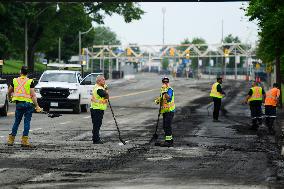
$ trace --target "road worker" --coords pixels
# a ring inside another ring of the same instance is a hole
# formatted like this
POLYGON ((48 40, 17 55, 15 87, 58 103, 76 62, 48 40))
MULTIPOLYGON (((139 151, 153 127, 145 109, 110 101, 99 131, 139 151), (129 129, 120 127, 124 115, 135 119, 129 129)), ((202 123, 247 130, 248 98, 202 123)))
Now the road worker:
POLYGON ((213 122, 219 122, 219 113, 221 106, 221 100, 225 94, 225 92, 223 91, 221 86, 222 82, 222 77, 218 76, 217 79, 217 80, 212 86, 210 94, 210 97, 212 97, 214 104, 213 118, 213 122))
POLYGON ((273 128, 273 124, 276 117, 276 107, 279 100, 280 92, 279 87, 277 83, 274 83, 273 86, 273 88, 266 92, 265 105, 265 121, 266 125, 268 128, 270 134, 275 134, 275 130, 273 128))
POLYGON ((9 86, 8 93, 9 100, 17 104, 16 105, 15 116, 15 121, 12 128, 12 132, 9 135, 7 144, 11 147, 14 143, 15 137, 17 133, 19 125, 20 124, 23 117, 24 115, 24 128, 23 135, 21 139, 21 146, 24 147, 31 147, 28 136, 30 128, 30 122, 32 117, 32 113, 36 110, 36 112, 40 112, 43 110, 38 106, 36 95, 34 89, 35 85, 33 80, 28 78, 27 79, 28 70, 26 66, 22 66, 20 73, 20 77, 16 78, 14 78, 12 84, 9 86))
POLYGON ((168 77, 163 77, 162 80, 162 86, 160 90, 160 97, 158 101, 156 101, 156 104, 160 104, 161 105, 161 109, 160 112, 163 116, 163 123, 164 135, 165 139, 163 143, 159 144, 159 146, 164 147, 169 147, 173 146, 173 139, 172 132, 172 128, 171 126, 174 115, 175 110, 175 106, 174 99, 175 99, 174 92, 173 88, 170 86, 168 77))
POLYGON ((262 122, 262 103, 265 98, 265 92, 263 88, 257 85, 259 84, 255 81, 253 81, 252 86, 249 91, 248 94, 243 102, 247 104, 249 102, 250 109, 251 113, 252 124, 251 129, 253 130, 257 130, 260 124, 261 126, 262 122))
POLYGON ((93 144, 102 144, 102 142, 100 138, 100 126, 101 128, 104 113, 104 109, 105 111, 107 107, 108 98, 109 100, 108 88, 106 84, 105 85, 105 80, 104 76, 100 75, 96 77, 96 83, 93 89, 93 92, 91 100, 91 115, 93 127, 92 134, 93 134, 92 138, 93 144))

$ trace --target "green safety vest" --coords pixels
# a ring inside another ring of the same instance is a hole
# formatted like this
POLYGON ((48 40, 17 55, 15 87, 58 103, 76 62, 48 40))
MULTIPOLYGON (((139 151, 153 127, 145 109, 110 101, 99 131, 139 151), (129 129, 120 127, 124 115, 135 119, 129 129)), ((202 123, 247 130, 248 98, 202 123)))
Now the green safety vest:
POLYGON ((18 101, 22 101, 26 102, 33 103, 30 93, 30 86, 33 80, 28 78, 24 76, 20 76, 22 77, 14 78, 13 80, 14 90, 12 100, 13 102, 18 101))
POLYGON ((221 83, 216 82, 216 83, 213 84, 212 87, 210 94, 210 97, 212 97, 221 98, 219 99, 223 98, 223 95, 219 92, 217 90, 217 85, 221 83))
POLYGON ((97 94, 97 90, 100 89, 106 90, 103 87, 96 84, 94 87, 91 102, 92 100, 91 104, 91 108, 93 109, 106 110, 107 108, 107 101, 108 103, 107 99, 103 98, 105 97, 101 97, 97 94))
POLYGON ((248 99, 249 103, 251 101, 258 100, 262 100, 262 88, 257 86, 251 88, 252 92, 252 94, 250 98, 248 99))
MULTIPOLYGON (((170 102, 167 102, 167 99, 162 99, 161 106, 161 112, 159 113, 164 113, 174 111, 175 109, 175 105, 174 100, 175 96, 174 95, 174 91, 172 97, 172 98, 170 102)), ((162 90, 163 90, 161 87, 160 93, 160 97, 162 97, 162 90)), ((170 88, 173 90, 171 87, 169 87, 165 90, 168 90, 170 88)))

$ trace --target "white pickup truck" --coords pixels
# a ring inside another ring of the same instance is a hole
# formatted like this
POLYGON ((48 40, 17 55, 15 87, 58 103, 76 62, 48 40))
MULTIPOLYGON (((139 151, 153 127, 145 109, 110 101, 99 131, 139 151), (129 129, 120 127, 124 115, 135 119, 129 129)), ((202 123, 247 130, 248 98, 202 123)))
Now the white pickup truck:
POLYGON ((9 104, 8 102, 8 98, 7 94, 8 90, 8 85, 6 84, 6 80, 2 80, 0 77, 0 116, 7 116, 9 104))
POLYGON ((93 88, 96 83, 96 77, 103 73, 92 73, 88 75, 83 79, 79 71, 59 70, 46 70, 41 76, 38 83, 35 87, 35 90, 39 105, 41 107, 46 111, 50 111, 50 108, 65 109, 72 109, 74 113, 78 114, 81 112, 87 112, 91 100, 91 96, 93 88))

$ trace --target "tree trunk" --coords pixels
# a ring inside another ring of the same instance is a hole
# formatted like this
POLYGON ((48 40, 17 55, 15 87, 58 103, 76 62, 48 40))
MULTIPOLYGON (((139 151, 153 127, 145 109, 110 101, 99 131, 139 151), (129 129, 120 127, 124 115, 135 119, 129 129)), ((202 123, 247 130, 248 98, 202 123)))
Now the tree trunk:
MULTIPOLYGON (((281 55, 280 49, 278 46, 276 49, 276 59, 275 63, 276 67, 276 82, 279 86, 280 84, 280 90, 281 88, 281 78, 280 63, 280 53, 281 55)), ((280 94, 279 101, 280 107, 282 110, 282 91, 280 94)))
POLYGON ((28 69, 30 74, 32 74, 34 71, 34 47, 29 47, 28 51, 27 55, 28 53, 28 59, 27 57, 28 61, 28 69))

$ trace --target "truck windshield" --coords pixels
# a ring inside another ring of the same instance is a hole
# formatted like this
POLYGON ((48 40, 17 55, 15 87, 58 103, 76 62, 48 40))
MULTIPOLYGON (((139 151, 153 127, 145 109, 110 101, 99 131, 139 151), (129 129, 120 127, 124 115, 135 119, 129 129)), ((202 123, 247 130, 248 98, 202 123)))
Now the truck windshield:
POLYGON ((74 73, 44 73, 40 80, 40 82, 64 82, 73 83, 77 83, 76 76, 76 74, 74 73))

